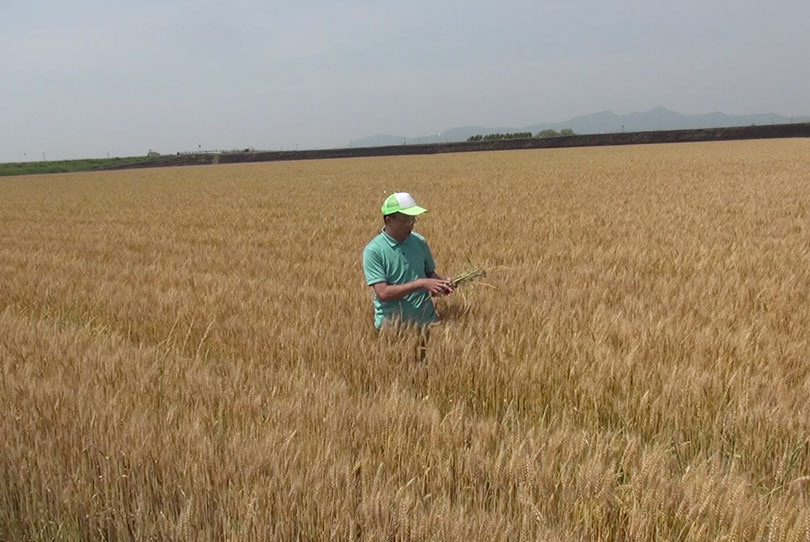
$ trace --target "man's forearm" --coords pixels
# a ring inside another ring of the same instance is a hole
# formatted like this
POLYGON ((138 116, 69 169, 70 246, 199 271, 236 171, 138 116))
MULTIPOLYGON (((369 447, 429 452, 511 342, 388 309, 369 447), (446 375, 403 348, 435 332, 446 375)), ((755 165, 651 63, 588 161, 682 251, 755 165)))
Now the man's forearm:
POLYGON ((382 287, 381 291, 375 290, 380 301, 392 301, 400 299, 423 287, 421 278, 407 283, 396 285, 387 284, 382 287))

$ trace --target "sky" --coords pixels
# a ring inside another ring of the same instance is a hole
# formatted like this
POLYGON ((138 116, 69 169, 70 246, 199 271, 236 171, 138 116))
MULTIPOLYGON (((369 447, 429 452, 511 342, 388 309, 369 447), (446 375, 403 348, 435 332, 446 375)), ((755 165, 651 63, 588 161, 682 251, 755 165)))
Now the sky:
POLYGON ((523 127, 608 110, 621 115, 660 106, 685 114, 720 112, 731 114, 776 113, 787 117, 810 115, 810 71, 808 67, 810 4, 807 0, 730 0, 663 2, 644 0, 526 0, 404 1, 210 0, 73 0, 0 0, 0 162, 145 155, 149 149, 166 154, 198 150, 328 148, 347 146, 353 140, 377 134, 419 137, 461 126, 523 127))

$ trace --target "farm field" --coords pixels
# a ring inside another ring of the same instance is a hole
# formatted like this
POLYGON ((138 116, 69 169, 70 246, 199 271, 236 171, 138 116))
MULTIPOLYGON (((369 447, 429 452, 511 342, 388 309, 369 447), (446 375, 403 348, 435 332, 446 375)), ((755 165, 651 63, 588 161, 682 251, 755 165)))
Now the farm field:
POLYGON ((791 139, 244 164, 0 178, 0 540, 808 540, 810 528, 810 141, 791 139), (492 270, 486 280, 435 302, 444 322, 431 332, 427 363, 415 361, 415 337, 376 336, 361 261, 362 248, 381 229, 380 205, 388 192, 409 190, 428 211, 415 226, 430 244, 440 274, 450 275, 479 264, 492 270))
POLYGON ((114 158, 107 158, 68 160, 58 160, 45 162, 31 161, 11 163, 0 163, 0 177, 5 176, 47 173, 65 173, 90 170, 136 163, 145 161, 146 157, 118 157, 114 158))

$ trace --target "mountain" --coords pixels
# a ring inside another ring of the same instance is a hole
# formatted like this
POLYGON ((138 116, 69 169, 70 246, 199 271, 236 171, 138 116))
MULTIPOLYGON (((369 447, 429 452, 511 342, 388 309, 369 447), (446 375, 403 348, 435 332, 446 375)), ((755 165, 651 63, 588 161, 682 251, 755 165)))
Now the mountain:
POLYGON ((352 141, 349 146, 352 147, 372 147, 385 146, 402 145, 405 138, 401 136, 396 136, 384 134, 379 134, 377 135, 371 136, 357 140, 352 141))
POLYGON ((719 112, 695 115, 685 115, 660 107, 656 107, 647 112, 618 115, 608 111, 577 117, 561 123, 547 123, 528 126, 525 131, 537 132, 546 129, 555 129, 570 128, 579 134, 650 131, 713 128, 737 126, 781 124, 810 121, 810 117, 805 117, 790 119, 776 114, 730 115, 719 112))
POLYGON ((609 111, 600 112, 577 117, 558 123, 542 123, 518 128, 514 127, 495 127, 467 126, 455 128, 436 134, 411 138, 389 135, 378 135, 353 141, 351 147, 369 147, 395 145, 410 144, 421 144, 445 142, 464 141, 471 136, 479 134, 527 132, 535 133, 548 129, 560 130, 564 128, 570 128, 577 134, 589 134, 690 129, 779 124, 810 122, 810 116, 789 118, 771 113, 747 115, 729 115, 719 112, 694 115, 681 114, 662 107, 655 107, 649 111, 618 115, 609 111))

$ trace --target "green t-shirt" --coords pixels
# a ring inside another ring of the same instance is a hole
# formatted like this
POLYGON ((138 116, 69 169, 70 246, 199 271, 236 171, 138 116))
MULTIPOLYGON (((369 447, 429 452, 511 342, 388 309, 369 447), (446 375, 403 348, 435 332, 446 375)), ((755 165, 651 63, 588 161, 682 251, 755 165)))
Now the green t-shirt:
MULTIPOLYGON (((363 265, 366 282, 369 286, 383 281, 394 286, 427 277, 435 271, 435 264, 426 241, 420 234, 412 232, 401 244, 383 231, 365 247, 363 254, 363 265)), ((374 325, 379 330, 385 320, 400 320, 413 323, 421 327, 438 320, 432 300, 428 291, 423 289, 419 289, 400 299, 382 302, 373 294, 375 314, 374 325)))

